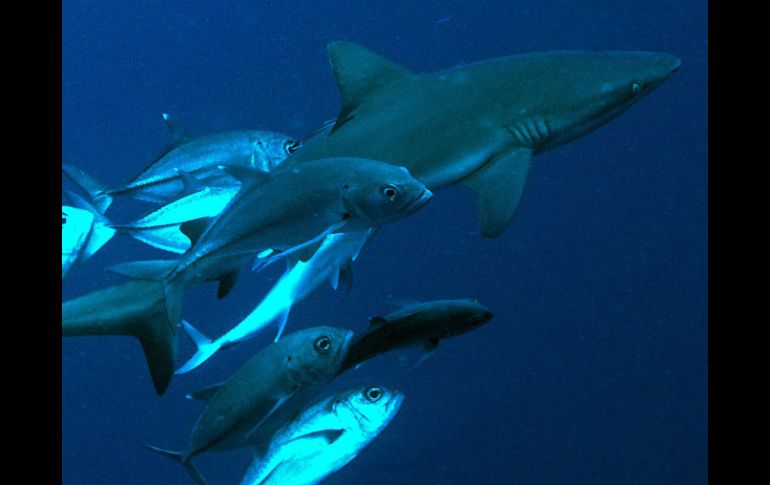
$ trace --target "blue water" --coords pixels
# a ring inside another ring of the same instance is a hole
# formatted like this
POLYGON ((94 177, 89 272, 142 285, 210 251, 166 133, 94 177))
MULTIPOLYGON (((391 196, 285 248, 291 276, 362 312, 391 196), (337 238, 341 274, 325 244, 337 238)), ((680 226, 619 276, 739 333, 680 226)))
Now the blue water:
MULTIPOLYGON (((62 157, 112 185, 125 181, 147 165, 168 141, 160 113, 172 113, 193 135, 241 128, 270 129, 303 137, 337 114, 340 100, 325 51, 327 42, 343 39, 358 42, 415 71, 431 71, 508 54, 567 49, 663 51, 680 56, 683 65, 675 76, 616 120, 585 137, 536 158, 518 215, 500 238, 481 240, 470 194, 458 186, 440 192, 428 206, 411 217, 385 227, 355 262, 355 286, 347 299, 325 287, 295 309, 287 331, 322 324, 364 329, 369 317, 396 309, 391 300, 475 297, 495 312, 495 318, 480 330, 442 343, 438 352, 413 371, 415 352, 385 356, 336 381, 332 389, 373 382, 404 391, 407 400, 389 428, 349 465, 328 479, 327 484, 706 483, 707 467, 707 2, 690 0, 562 1, 237 1, 223 2, 139 1, 100 2, 65 0, 62 6, 62 157)), ((191 483, 179 465, 141 449, 142 441, 174 449, 184 448, 202 405, 185 399, 184 394, 224 379, 272 338, 272 329, 255 340, 220 354, 192 373, 177 377, 164 397, 155 396, 139 344, 131 338, 74 338, 62 340, 62 475, 65 484, 156 484, 191 483)), ((185 316, 210 335, 219 335, 251 310, 282 271, 278 264, 260 273, 245 273, 229 298, 218 302, 211 284, 190 290, 185 301, 185 316)), ((102 269, 116 262, 167 256, 128 238, 118 237, 77 270, 64 287, 64 299, 121 281, 102 269)), ((251 457, 243 451, 200 455, 196 462, 212 484, 237 483, 251 457)), ((124 222, 149 206, 120 198, 109 215, 124 222)), ((193 353, 190 342, 181 338, 180 361, 193 353)))

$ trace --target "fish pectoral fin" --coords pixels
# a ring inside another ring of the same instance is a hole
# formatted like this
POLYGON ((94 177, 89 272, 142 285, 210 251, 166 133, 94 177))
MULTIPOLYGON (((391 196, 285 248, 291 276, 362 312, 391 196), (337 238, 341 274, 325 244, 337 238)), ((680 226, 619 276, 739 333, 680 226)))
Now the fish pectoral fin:
POLYGON ((231 272, 224 275, 219 278, 219 284, 217 292, 217 298, 222 299, 226 297, 231 291, 235 285, 238 279, 239 271, 237 270, 232 272, 231 272))
POLYGON ((206 217, 195 219, 185 222, 180 225, 180 231, 190 240, 191 246, 196 244, 198 240, 212 221, 213 221, 214 217, 206 217))
POLYGON ((312 439, 310 440, 320 439, 326 442, 327 445, 331 445, 341 437, 345 430, 343 429, 326 429, 312 432, 302 435, 296 437, 286 442, 285 444, 291 443, 300 440, 305 440, 312 439))
POLYGON ((273 406, 257 424, 245 435, 245 440, 250 441, 258 430, 259 428, 271 415, 296 394, 296 390, 283 397, 277 400, 273 406))
POLYGON ((332 277, 331 284, 334 290, 341 289, 344 295, 347 296, 352 289, 353 281, 352 262, 348 262, 337 271, 332 277))
POLYGON ((517 208, 523 193, 531 161, 532 150, 528 148, 518 148, 494 158, 478 171, 461 182, 473 190, 475 195, 476 209, 479 219, 481 237, 493 238, 501 234, 512 218, 517 208))
POLYGON ((378 54, 352 42, 339 41, 328 44, 327 49, 337 83, 342 96, 343 106, 330 135, 355 116, 354 111, 366 94, 382 86, 412 75, 409 71, 378 54))
POLYGON ((218 383, 199 390, 186 395, 188 399, 198 400, 202 401, 207 402, 223 387, 223 383, 218 383))

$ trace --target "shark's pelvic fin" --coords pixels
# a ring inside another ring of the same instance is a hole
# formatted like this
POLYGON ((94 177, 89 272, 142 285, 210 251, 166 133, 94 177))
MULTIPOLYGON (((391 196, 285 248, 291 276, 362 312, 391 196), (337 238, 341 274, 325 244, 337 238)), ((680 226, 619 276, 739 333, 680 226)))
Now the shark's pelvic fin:
POLYGON ((347 121, 353 118, 355 110, 364 96, 379 87, 412 75, 409 71, 378 54, 352 42, 337 41, 330 43, 327 48, 336 80, 341 93, 343 104, 341 111, 330 134, 335 131, 347 121))
POLYGON ((526 181, 531 161, 532 150, 528 148, 517 148, 494 158, 478 171, 461 182, 471 188, 475 194, 476 208, 479 219, 481 237, 494 238, 501 234, 513 217, 522 195, 526 181))

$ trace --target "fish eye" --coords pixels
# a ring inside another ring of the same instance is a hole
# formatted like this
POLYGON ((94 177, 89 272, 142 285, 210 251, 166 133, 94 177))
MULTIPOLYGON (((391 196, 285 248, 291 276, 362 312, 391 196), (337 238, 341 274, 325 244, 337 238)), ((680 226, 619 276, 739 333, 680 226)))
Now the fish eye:
POLYGON ((632 92, 636 94, 641 92, 643 87, 643 84, 640 82, 634 82, 632 85, 632 92))
POLYGON ((318 353, 323 354, 328 353, 332 346, 332 342, 330 338, 326 336, 321 336, 316 339, 313 344, 314 348, 318 353))
POLYGON ((291 154, 295 152, 299 146, 299 142, 297 141, 289 140, 284 143, 284 150, 287 154, 291 154))
POLYGON ((383 186, 382 192, 385 197, 392 201, 394 201, 398 195, 398 188, 392 185, 388 185, 384 187, 383 186))
POLYGON ((373 403, 378 401, 382 397, 383 393, 379 387, 369 387, 364 391, 364 395, 366 399, 373 403))
POLYGON ((67 220, 67 215, 63 213, 62 214, 62 225, 66 224, 67 220))

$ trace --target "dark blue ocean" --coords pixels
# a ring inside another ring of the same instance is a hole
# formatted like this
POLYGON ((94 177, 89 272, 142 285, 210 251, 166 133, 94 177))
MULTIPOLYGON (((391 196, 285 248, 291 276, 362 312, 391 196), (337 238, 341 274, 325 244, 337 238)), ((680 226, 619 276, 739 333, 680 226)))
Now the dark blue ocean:
MULTIPOLYGON (((707 4, 701 0, 557 1, 553 0, 289 1, 63 1, 62 6, 62 161, 86 170, 109 185, 123 183, 149 164, 169 141, 160 113, 170 113, 193 135, 248 128, 281 131, 301 138, 336 116, 341 102, 326 52, 327 42, 353 40, 415 71, 434 71, 504 55, 553 50, 637 50, 666 52, 680 57, 683 65, 672 78, 611 123, 582 138, 535 157, 518 215, 500 238, 480 239, 471 193, 459 186, 440 191, 422 211, 382 229, 354 264, 355 284, 347 298, 325 286, 294 309, 286 331, 319 325, 366 329, 369 317, 393 312, 400 301, 473 297, 493 310, 496 317, 482 329, 442 342, 437 352, 413 370, 419 351, 385 355, 336 380, 328 391, 371 382, 401 390, 407 399, 391 425, 351 463, 324 482, 330 484, 698 484, 707 482, 707 167, 707 4)), ((62 475, 64 484, 192 484, 180 465, 143 450, 141 443, 182 450, 203 405, 185 398, 187 393, 223 380, 274 337, 272 327, 255 339, 219 354, 194 372, 176 377, 164 397, 155 395, 139 343, 128 336, 62 339, 62 475)), ((283 271, 281 263, 260 272, 245 271, 229 298, 217 301, 215 285, 198 286, 186 293, 184 315, 208 335, 218 336, 248 314, 283 271)), ((63 287, 64 300, 124 280, 103 270, 118 262, 172 256, 120 235, 77 269, 63 287)), ((237 484, 251 457, 247 450, 199 455, 194 461, 212 484, 237 484)), ((123 197, 110 208, 109 217, 124 223, 152 206, 123 197)), ((195 349, 182 335, 178 360, 185 361, 195 349)))

